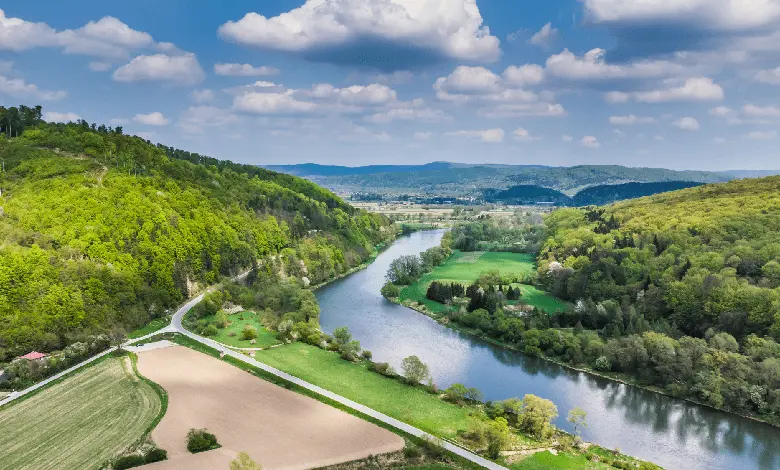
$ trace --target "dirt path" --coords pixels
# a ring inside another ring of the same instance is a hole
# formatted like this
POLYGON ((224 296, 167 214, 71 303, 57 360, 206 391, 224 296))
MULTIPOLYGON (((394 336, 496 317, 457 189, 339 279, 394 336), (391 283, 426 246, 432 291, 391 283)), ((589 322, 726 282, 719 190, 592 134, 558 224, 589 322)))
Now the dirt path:
POLYGON ((144 467, 151 470, 227 468, 227 463, 237 452, 246 451, 266 470, 283 469, 288 470, 309 468, 329 465, 402 449, 405 443, 399 436, 372 424, 312 399, 267 382, 224 362, 184 347, 177 347, 138 352, 138 368, 143 375, 165 388, 169 395, 168 412, 152 434, 155 443, 168 451, 170 460, 144 467), (193 457, 186 449, 185 436, 190 428, 206 428, 215 434, 223 448, 193 457))

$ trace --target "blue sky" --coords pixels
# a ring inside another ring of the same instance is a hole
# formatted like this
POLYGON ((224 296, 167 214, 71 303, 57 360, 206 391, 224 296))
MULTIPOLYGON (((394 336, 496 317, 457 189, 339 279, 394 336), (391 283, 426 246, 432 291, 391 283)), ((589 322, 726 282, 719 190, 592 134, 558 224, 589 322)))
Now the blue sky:
POLYGON ((50 120, 82 119, 116 125, 151 140, 217 157, 255 164, 316 162, 326 164, 426 163, 435 160, 549 165, 614 164, 690 169, 780 169, 777 147, 780 121, 780 0, 737 2, 730 0, 558 0, 554 2, 492 0, 277 0, 220 2, 189 0, 115 2, 40 0, 4 2, 0 16, 0 101, 1 105, 42 104, 50 120))

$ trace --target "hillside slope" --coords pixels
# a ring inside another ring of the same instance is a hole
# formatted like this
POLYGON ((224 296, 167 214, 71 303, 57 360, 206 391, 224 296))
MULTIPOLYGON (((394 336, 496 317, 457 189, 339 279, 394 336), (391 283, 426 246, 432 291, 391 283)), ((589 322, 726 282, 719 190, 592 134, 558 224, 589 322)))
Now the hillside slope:
POLYGON ((547 220, 549 236, 540 255, 540 271, 556 293, 568 299, 641 299, 642 312, 649 321, 668 320, 689 335, 702 336, 709 327, 730 333, 739 339, 750 333, 780 337, 780 176, 692 188, 624 202, 598 209, 566 209, 555 212, 547 220))
POLYGON ((114 130, 81 122, 69 125, 38 123, 16 138, 0 137, 0 156, 6 167, 0 181, 0 362, 34 349, 47 351, 61 347, 87 335, 103 332, 115 326, 134 328, 162 314, 186 297, 193 286, 209 284, 253 266, 256 260, 282 253, 285 263, 305 267, 310 282, 319 283, 361 263, 378 243, 392 236, 385 218, 356 210, 331 193, 305 180, 253 167, 223 162, 167 147, 156 147, 139 138, 122 135, 120 129, 114 130))

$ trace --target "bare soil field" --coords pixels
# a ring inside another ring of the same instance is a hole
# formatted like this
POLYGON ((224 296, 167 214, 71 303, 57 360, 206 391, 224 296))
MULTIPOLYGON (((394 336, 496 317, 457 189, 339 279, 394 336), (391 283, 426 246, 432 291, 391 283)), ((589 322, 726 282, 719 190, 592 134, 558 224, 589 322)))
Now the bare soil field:
POLYGON ((138 367, 141 374, 160 385, 168 392, 169 402, 166 415, 151 435, 158 446, 168 451, 169 460, 143 467, 152 470, 228 468, 228 462, 239 452, 245 451, 266 470, 282 469, 289 470, 326 466, 402 449, 405 441, 399 436, 365 421, 312 399, 267 382, 227 363, 181 346, 143 351, 138 354, 138 367), (206 428, 216 436, 223 448, 193 456, 186 450, 185 436, 190 428, 206 428))

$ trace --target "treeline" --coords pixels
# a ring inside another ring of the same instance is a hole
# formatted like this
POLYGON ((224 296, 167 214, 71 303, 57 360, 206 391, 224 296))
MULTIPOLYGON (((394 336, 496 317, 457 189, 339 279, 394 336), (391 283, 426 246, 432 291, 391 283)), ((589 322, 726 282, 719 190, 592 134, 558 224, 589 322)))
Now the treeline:
POLYGON ((663 181, 659 182, 635 182, 620 184, 602 184, 589 187, 577 192, 573 197, 550 188, 533 185, 519 185, 500 191, 490 189, 484 192, 484 197, 487 202, 521 205, 545 203, 551 203, 558 206, 582 207, 592 205, 605 205, 620 201, 647 196, 699 186, 704 183, 692 181, 663 181))
POLYGON ((196 289, 252 267, 255 261, 274 256, 289 274, 306 283, 317 284, 362 263, 377 245, 395 236, 385 217, 356 210, 340 201, 335 195, 303 180, 244 165, 195 164, 184 159, 170 158, 163 149, 114 129, 82 123, 63 124, 42 123, 27 129, 18 137, 9 139, 0 134, 0 156, 5 162, 5 171, 0 177, 0 286, 0 363, 32 350, 55 351, 86 336, 108 331, 115 325, 131 330, 167 313, 196 289))
POLYGON ((780 418, 777 342, 780 338, 780 178, 775 177, 694 188, 599 208, 558 210, 545 219, 549 235, 539 256, 540 281, 557 296, 577 302, 577 308, 566 317, 557 318, 558 326, 577 326, 595 330, 600 341, 583 350, 585 363, 597 369, 627 373, 640 381, 664 388, 667 392, 737 412, 753 414, 777 422, 780 418))
POLYGON ((42 123, 42 106, 29 107, 24 105, 16 107, 8 107, 0 106, 0 134, 3 134, 7 137, 16 137, 22 134, 25 129, 34 127, 42 123))
POLYGON ((544 226, 540 215, 532 213, 525 214, 521 213, 510 218, 498 218, 482 217, 477 221, 456 225, 451 231, 451 245, 453 249, 469 252, 474 251, 497 251, 521 253, 538 253, 544 238, 544 226))

